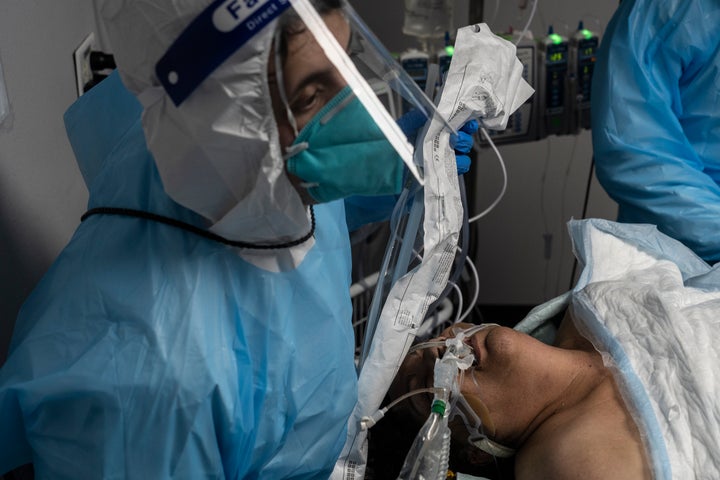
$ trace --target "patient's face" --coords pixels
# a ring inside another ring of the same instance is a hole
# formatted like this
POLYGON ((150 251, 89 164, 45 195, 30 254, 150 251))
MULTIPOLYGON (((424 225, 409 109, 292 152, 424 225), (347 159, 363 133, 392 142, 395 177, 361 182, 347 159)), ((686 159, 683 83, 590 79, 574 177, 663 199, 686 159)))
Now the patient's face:
MULTIPOLYGON (((543 408, 542 391, 544 378, 549 377, 557 348, 546 345, 527 335, 506 327, 491 326, 465 340, 472 348, 475 358, 475 364, 466 371, 461 386, 461 391, 485 425, 485 432, 491 439, 513 446, 524 439, 527 430, 538 411, 543 408)), ((407 356, 389 392, 393 399, 405 392, 433 385, 433 371, 435 360, 444 353, 444 349, 431 348, 417 351, 407 356)), ((410 398, 411 407, 420 418, 426 418, 430 410, 431 395, 417 395, 410 398)), ((468 324, 459 324, 443 332, 441 339, 454 337, 458 331, 473 326, 468 324)))

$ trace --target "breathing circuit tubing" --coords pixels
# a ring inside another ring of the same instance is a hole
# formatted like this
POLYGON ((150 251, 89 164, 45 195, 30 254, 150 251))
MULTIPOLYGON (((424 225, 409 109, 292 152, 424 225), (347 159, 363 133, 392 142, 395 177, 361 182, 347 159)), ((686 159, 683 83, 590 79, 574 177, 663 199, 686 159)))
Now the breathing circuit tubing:
MULTIPOLYGON (((426 393, 436 393, 438 387, 427 387, 418 389, 408 392, 394 400, 371 416, 362 418, 362 429, 368 429, 375 425, 380 419, 384 417, 385 413, 401 402, 408 398, 417 394, 426 393)), ((418 350, 422 349, 435 347, 440 348, 447 346, 447 340, 439 340, 420 343, 411 347, 408 352, 408 356, 418 350)), ((487 324, 478 325, 468 328, 462 332, 462 338, 470 337, 479 331, 497 325, 493 323, 485 323, 487 324)))
MULTIPOLYGON (((449 459, 451 434, 448 422, 450 412, 454 409, 456 400, 462 397, 457 379, 458 371, 463 372, 472 365, 475 359, 473 350, 465 343, 464 339, 483 329, 491 327, 487 324, 475 326, 460 332, 455 337, 447 339, 441 343, 447 347, 441 359, 436 360, 434 371, 434 384, 435 394, 430 414, 414 441, 405 461, 398 479, 432 479, 441 480, 446 477, 449 459), (450 400, 451 392, 453 397, 452 404, 450 400)), ((428 342, 436 345, 440 342, 428 342)), ((425 348, 434 345, 424 345, 425 348)), ((475 427, 482 427, 478 423, 475 427)))
POLYGON ((458 367, 457 358, 449 347, 442 359, 436 362, 434 382, 435 394, 430 414, 414 441, 408 453, 398 478, 404 480, 418 479, 441 480, 446 477, 449 459, 451 431, 448 424, 450 396, 451 391, 458 390, 456 379, 458 367))
POLYGON ((412 479, 443 480, 446 476, 449 458, 451 434, 448 422, 452 414, 457 414, 463 421, 469 433, 468 442, 496 457, 508 457, 515 453, 513 449, 498 444, 485 436, 482 422, 475 411, 469 405, 460 392, 464 371, 473 364, 474 356, 472 349, 463 341, 479 331, 498 324, 481 324, 459 331, 455 337, 444 340, 426 342, 411 347, 409 354, 424 348, 443 347, 447 348, 442 357, 436 361, 434 372, 434 386, 430 388, 423 388, 406 393, 372 415, 362 419, 362 429, 371 428, 387 411, 410 396, 421 393, 434 393, 434 397, 429 415, 416 437, 407 455, 402 469, 398 478, 403 480, 412 479), (456 402, 463 406, 462 410, 456 406, 456 402), (458 370, 461 374, 458 382, 458 370))

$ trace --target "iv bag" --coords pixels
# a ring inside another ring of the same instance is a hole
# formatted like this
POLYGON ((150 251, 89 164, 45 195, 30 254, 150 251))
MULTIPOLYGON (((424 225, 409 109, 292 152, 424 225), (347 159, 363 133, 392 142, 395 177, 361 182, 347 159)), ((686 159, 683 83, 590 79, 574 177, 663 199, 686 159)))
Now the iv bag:
POLYGON ((403 34, 421 38, 440 38, 444 36, 446 32, 450 32, 452 28, 453 18, 453 0, 405 0, 404 20, 403 29, 403 34))

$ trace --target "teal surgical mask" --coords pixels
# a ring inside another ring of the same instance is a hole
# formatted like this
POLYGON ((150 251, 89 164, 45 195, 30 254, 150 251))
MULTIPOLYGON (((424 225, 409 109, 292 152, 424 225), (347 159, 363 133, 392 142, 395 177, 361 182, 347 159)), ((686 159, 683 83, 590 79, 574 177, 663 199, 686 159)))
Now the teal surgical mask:
POLYGON ((317 113, 307 125, 302 129, 293 143, 286 151, 287 167, 288 172, 300 178, 308 192, 317 202, 322 203, 354 195, 380 195, 399 194, 402 188, 404 165, 399 156, 349 87, 345 87, 317 113))

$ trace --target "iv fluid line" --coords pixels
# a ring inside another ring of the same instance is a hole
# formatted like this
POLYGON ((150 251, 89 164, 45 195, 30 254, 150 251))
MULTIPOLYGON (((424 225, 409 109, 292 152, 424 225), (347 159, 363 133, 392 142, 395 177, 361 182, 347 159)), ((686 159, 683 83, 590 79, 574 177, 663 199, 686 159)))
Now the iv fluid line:
POLYGON ((487 132, 486 128, 481 128, 480 130, 494 151, 498 159, 503 175, 503 185, 500 193, 490 206, 480 213, 469 219, 467 223, 472 223, 483 217, 495 208, 503 197, 506 191, 508 177, 504 161, 499 151, 487 132))
POLYGON ((567 221, 566 213, 564 208, 567 204, 566 200, 567 188, 569 181, 572 167, 575 163, 575 157, 579 136, 580 135, 575 135, 569 159, 566 168, 561 191, 560 204, 560 229, 561 233, 559 253, 560 257, 560 260, 556 277, 555 290, 556 294, 560 294, 559 290, 560 286, 560 271, 562 267, 562 255, 565 250, 566 240, 566 235, 562 231, 563 224, 567 221))
POLYGON ((476 268, 471 259, 467 258, 466 261, 467 265, 472 273, 475 283, 475 289, 473 298, 471 302, 467 305, 467 309, 457 321, 456 323, 462 322, 470 313, 474 307, 478 299, 479 295, 480 288, 479 283, 479 276, 476 268))
POLYGON ((521 34, 515 44, 516 48, 518 45, 522 40, 525 36, 534 17, 536 12, 537 4, 539 0, 533 0, 533 6, 528 19, 521 33, 521 34))
POLYGON ((431 393, 435 394, 437 389, 434 387, 428 387, 411 391, 399 397, 386 406, 375 412, 374 415, 363 417, 361 421, 361 429, 366 430, 374 426, 378 421, 382 419, 387 412, 401 402, 414 395, 425 393, 431 393))

